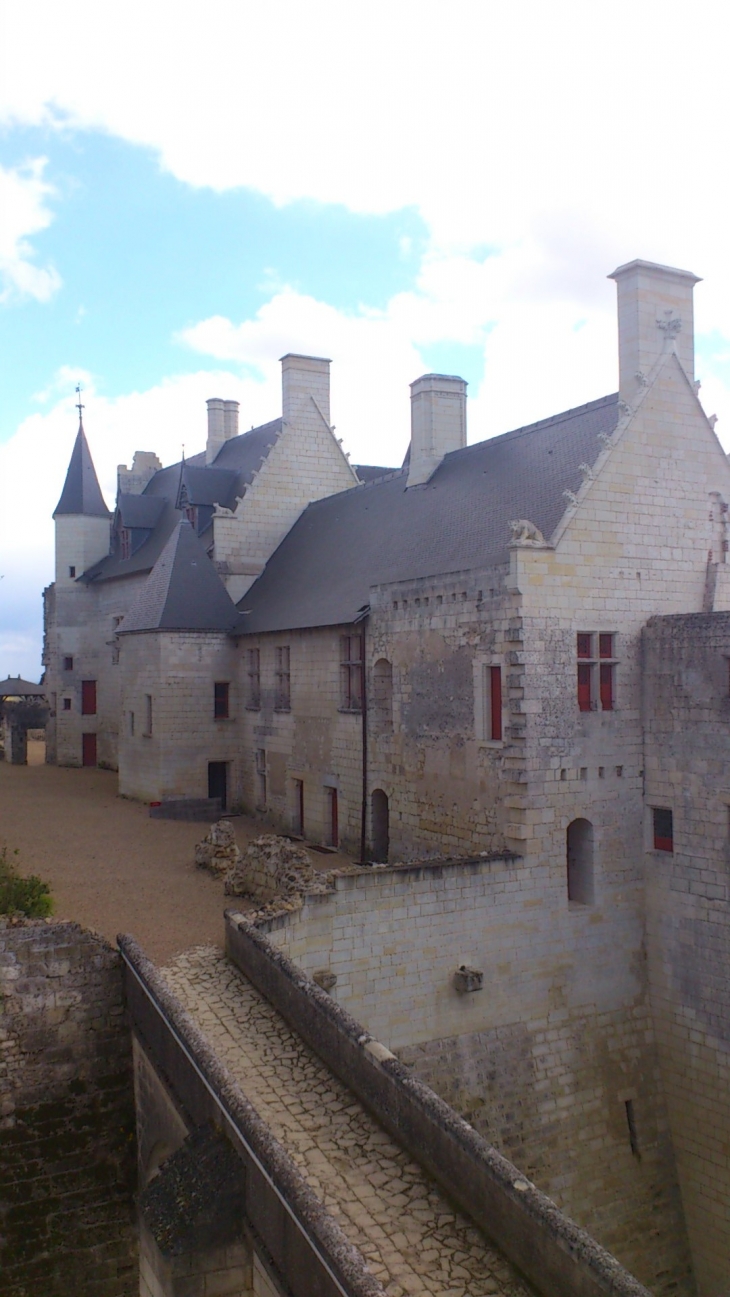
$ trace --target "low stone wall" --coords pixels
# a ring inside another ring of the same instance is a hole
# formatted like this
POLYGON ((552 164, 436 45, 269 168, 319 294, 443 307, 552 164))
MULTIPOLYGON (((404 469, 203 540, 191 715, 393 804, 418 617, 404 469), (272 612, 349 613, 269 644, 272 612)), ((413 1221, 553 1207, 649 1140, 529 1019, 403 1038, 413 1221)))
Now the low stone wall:
POLYGON ((648 1297, 648 1291, 586 1233, 562 1215, 556 1206, 427 1087, 410 1075, 407 1069, 322 989, 291 962, 242 915, 229 911, 226 916, 226 951, 232 960, 308 1044, 536 1287, 543 1297, 598 1297, 609 1293, 619 1297, 648 1297))
MULTIPOLYGON (((212 1122, 225 1133, 240 1158, 244 1169, 246 1229, 254 1241, 256 1252, 269 1257, 287 1273, 282 1285, 294 1297, 340 1297, 344 1291, 352 1297, 383 1297, 383 1289, 333 1216, 328 1212, 289 1155, 240 1090, 199 1029, 170 990, 162 975, 144 954, 133 937, 124 934, 117 939, 128 970, 126 979, 127 999, 133 1026, 154 1069, 166 1078, 166 1084, 191 1128, 212 1122)), ((152 1147, 155 1138, 144 1112, 140 1113, 144 1139, 152 1147)), ((266 1290, 254 1265, 254 1293, 265 1294, 266 1290)))
POLYGON ((132 1200, 135 1180, 134 1117, 130 1036, 124 1013, 120 957, 102 939, 74 924, 29 921, 0 928, 0 1287, 3 1297, 34 1297, 132 1297, 138 1286, 135 1233, 132 1200))

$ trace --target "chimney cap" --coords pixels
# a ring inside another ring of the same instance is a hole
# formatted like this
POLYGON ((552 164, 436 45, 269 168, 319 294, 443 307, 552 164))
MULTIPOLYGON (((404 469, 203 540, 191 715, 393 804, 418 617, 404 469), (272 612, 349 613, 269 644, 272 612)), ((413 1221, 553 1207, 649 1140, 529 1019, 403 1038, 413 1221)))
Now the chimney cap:
POLYGON ((287 360, 299 360, 312 361, 324 364, 332 364, 331 358, 327 358, 299 353, 287 353, 280 358, 280 362, 282 363, 287 360))
POLYGON ((417 385, 425 383, 434 384, 447 383, 449 384, 454 383, 461 384, 465 389, 469 383, 460 376, 436 373, 428 373, 420 376, 409 385, 412 391, 417 385))
POLYGON ((620 266, 606 277, 616 280, 628 272, 634 270, 641 270, 680 277, 688 279, 695 285, 703 280, 692 272, 659 263, 640 259, 636 259, 620 266))

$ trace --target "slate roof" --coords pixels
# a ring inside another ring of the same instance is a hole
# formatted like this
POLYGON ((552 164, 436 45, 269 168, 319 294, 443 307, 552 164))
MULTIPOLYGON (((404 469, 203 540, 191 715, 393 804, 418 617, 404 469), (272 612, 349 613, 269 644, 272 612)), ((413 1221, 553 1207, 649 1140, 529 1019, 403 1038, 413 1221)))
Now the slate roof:
POLYGON ((612 395, 447 455, 426 484, 407 490, 407 469, 311 504, 291 529, 239 606, 244 633, 352 623, 366 604, 372 585, 452 572, 496 566, 507 563, 511 519, 529 519, 548 540, 566 509, 565 490, 577 492, 583 479, 580 464, 594 464, 602 448, 597 435, 612 432, 618 420, 618 395, 612 395))
POLYGON ((147 580, 119 628, 119 633, 159 630, 205 630, 228 631, 240 622, 240 617, 201 542, 189 522, 183 517, 178 522, 147 580))
POLYGON ((117 499, 117 507, 119 511, 121 522, 124 527, 132 529, 153 529, 159 519, 164 508, 164 498, 142 494, 120 493, 117 499))
POLYGON ((393 467, 389 467, 370 465, 358 465, 353 466, 361 483, 369 482, 387 475, 395 471, 393 467))
POLYGON ((68 515, 100 516, 109 519, 110 513, 103 498, 81 421, 80 423, 61 496, 53 516, 68 515))
POLYGON ((0 698, 23 697, 43 697, 45 694, 44 686, 35 683, 27 681, 19 677, 8 677, 7 679, 0 681, 0 698))
POLYGON ((181 480, 181 488, 190 504, 211 506, 217 503, 226 508, 234 508, 236 491, 239 483, 239 474, 233 469, 223 470, 213 466, 208 467, 192 465, 186 462, 182 469, 181 480))
MULTIPOLYGON (((163 504, 147 539, 125 560, 117 551, 103 558, 83 573, 83 579, 94 583, 150 571, 158 559, 182 514, 178 507, 181 485, 185 484, 190 503, 210 508, 216 502, 227 508, 235 508, 236 496, 242 496, 269 453, 282 429, 282 420, 278 419, 239 435, 224 443, 213 464, 207 468, 204 452, 161 469, 152 478, 141 495, 136 498, 141 501, 162 499, 163 504)), ((127 524, 122 514, 124 526, 146 526, 144 522, 127 524)), ((211 520, 203 515, 204 530, 211 520)), ((124 494, 125 508, 131 496, 124 494)))

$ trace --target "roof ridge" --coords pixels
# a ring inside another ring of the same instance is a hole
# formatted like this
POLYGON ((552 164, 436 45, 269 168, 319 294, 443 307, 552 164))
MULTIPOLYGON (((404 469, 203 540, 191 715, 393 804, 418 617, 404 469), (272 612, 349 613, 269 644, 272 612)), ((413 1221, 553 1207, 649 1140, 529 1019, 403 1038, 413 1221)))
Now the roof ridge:
POLYGON ((448 458, 511 438, 516 438, 579 417, 592 410, 618 402, 618 392, 614 392, 603 397, 566 410, 527 425, 523 425, 493 437, 489 437, 448 453, 448 458))

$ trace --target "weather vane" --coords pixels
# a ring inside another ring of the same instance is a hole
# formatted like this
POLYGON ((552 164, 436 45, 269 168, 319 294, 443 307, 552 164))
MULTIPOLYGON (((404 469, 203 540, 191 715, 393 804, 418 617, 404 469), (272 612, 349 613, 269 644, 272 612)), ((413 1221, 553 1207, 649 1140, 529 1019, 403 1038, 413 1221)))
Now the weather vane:
POLYGON ((79 411, 80 423, 82 419, 82 411, 85 406, 81 402, 81 395, 82 387, 79 381, 76 386, 76 392, 78 399, 76 407, 79 411))

